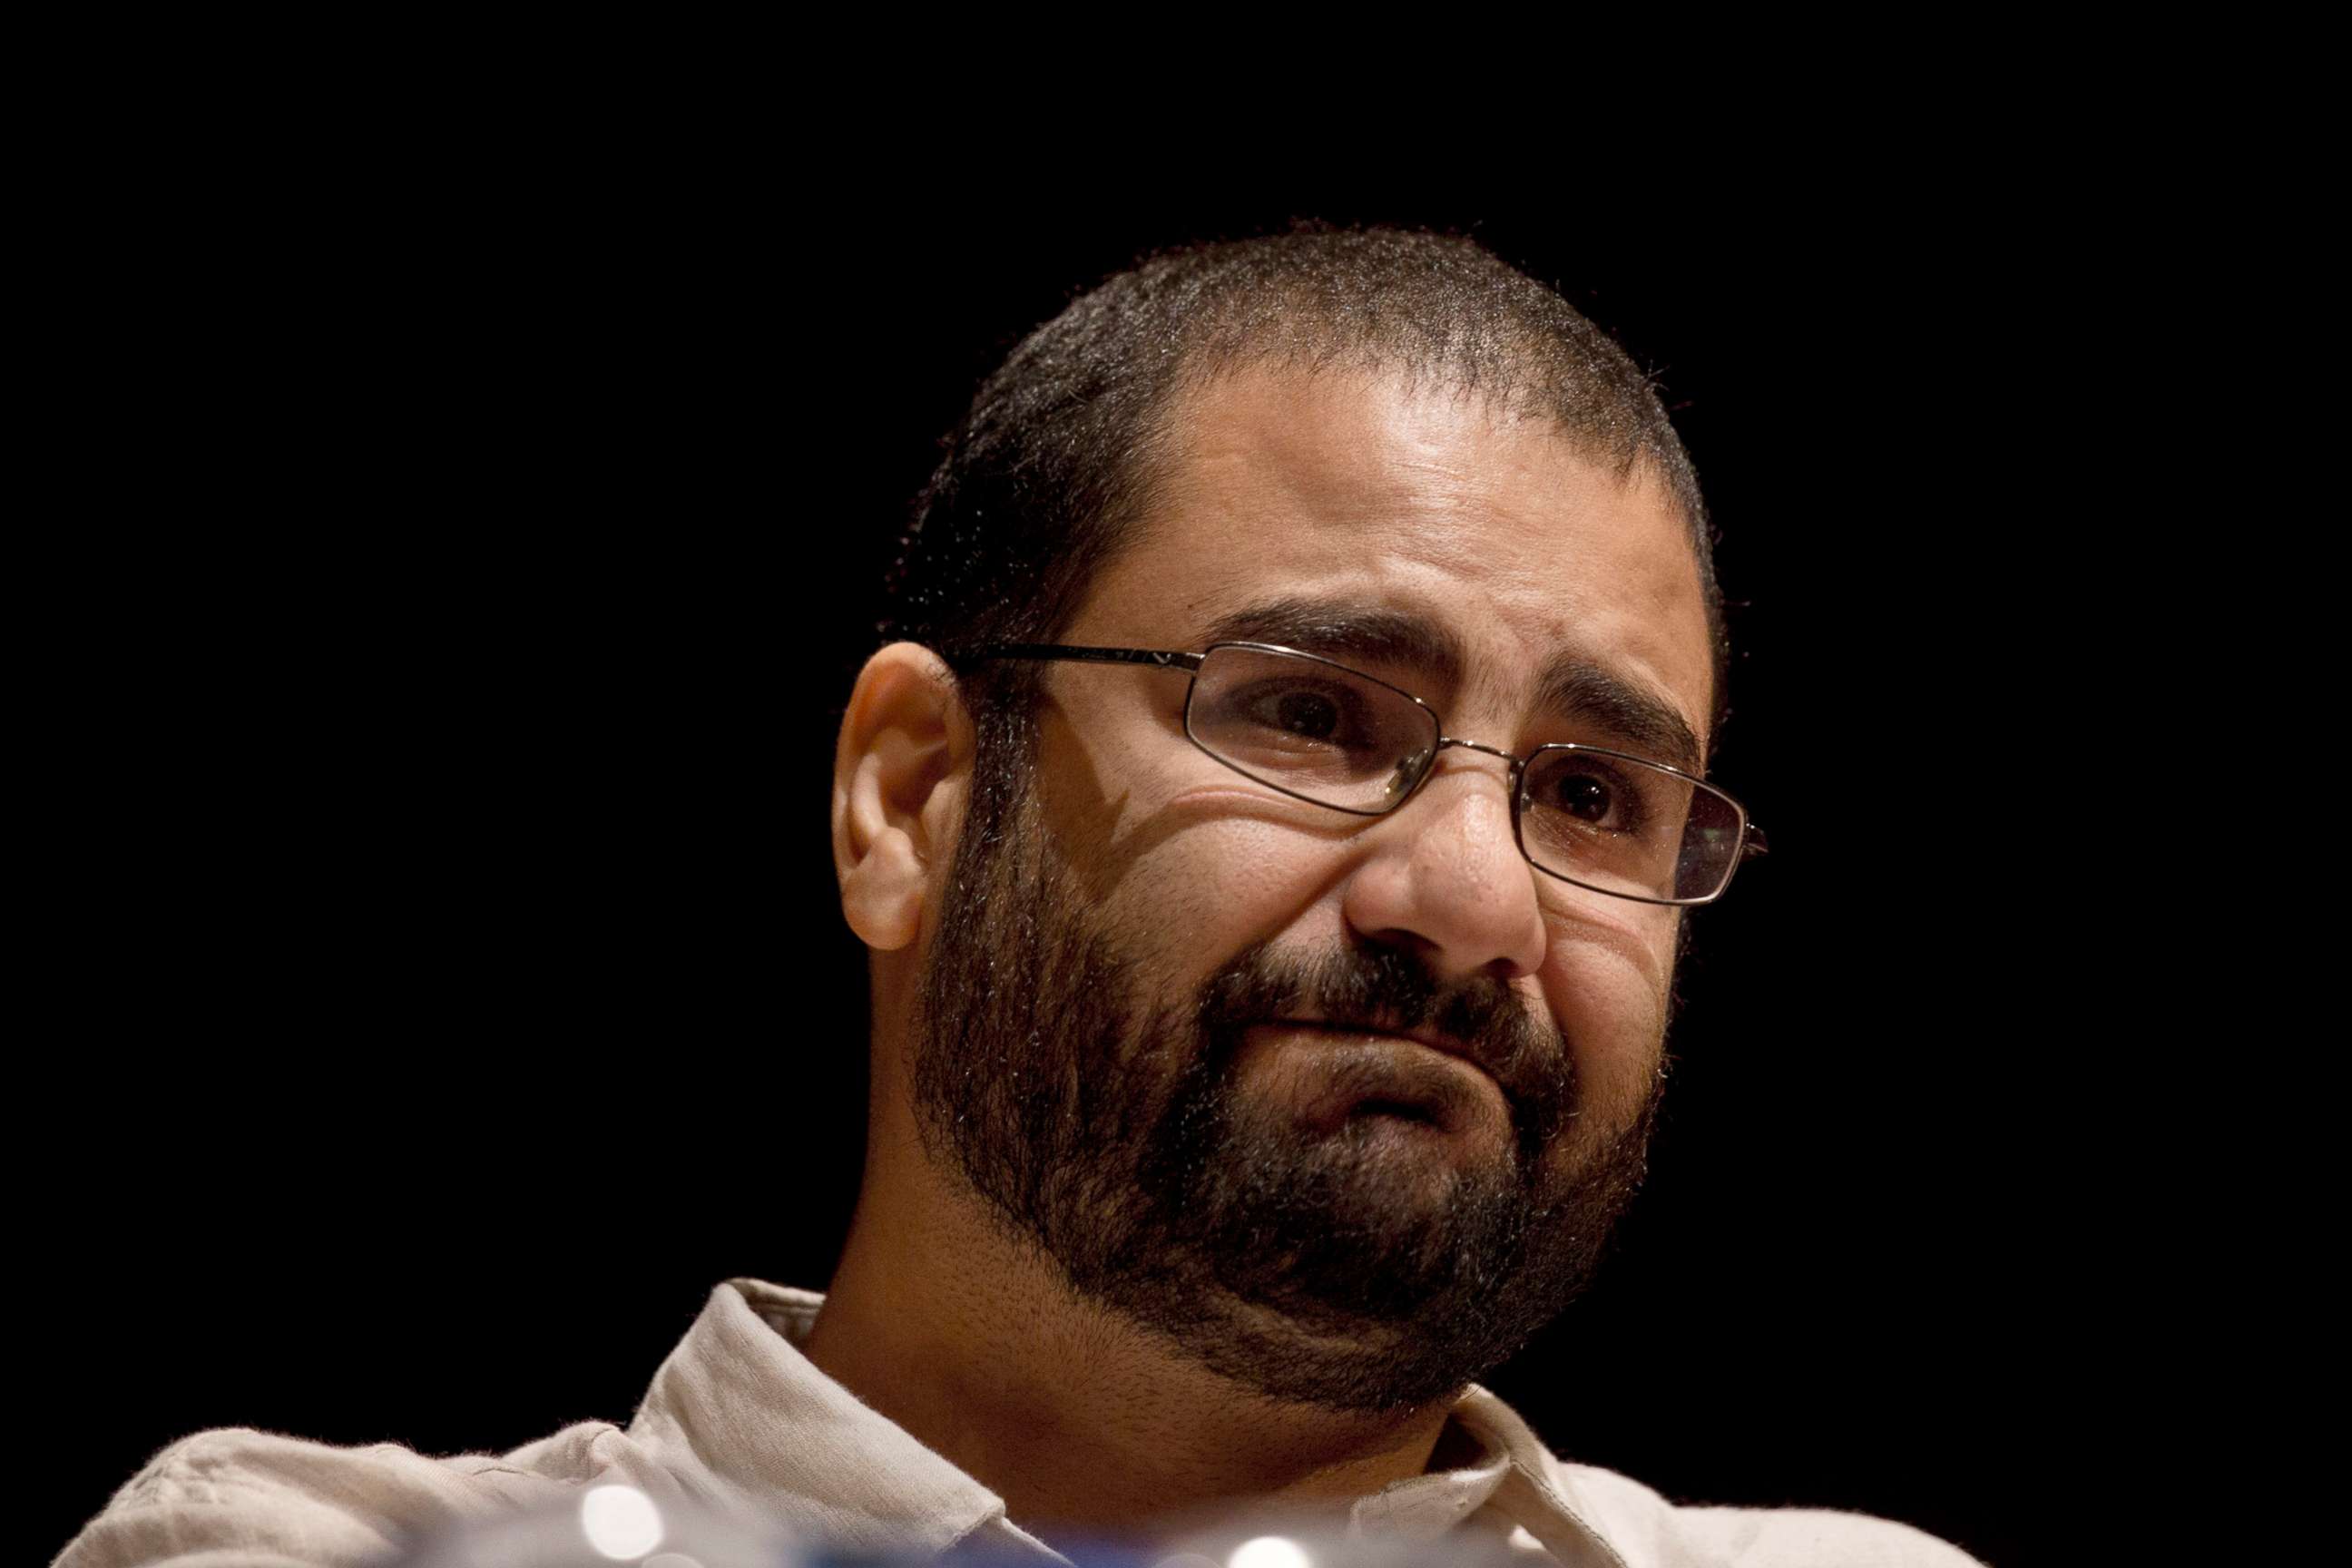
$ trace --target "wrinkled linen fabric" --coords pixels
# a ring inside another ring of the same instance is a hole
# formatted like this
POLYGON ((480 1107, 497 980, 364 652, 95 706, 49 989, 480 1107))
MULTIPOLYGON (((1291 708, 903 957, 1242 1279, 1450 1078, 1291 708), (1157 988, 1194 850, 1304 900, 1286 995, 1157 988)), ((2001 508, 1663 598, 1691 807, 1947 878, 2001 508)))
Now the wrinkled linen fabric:
MULTIPOLYGON (((123 1486, 57 1559, 54 1568, 337 1568, 378 1563, 428 1535, 505 1510, 548 1508, 590 1485, 614 1483, 843 1551, 930 1553, 967 1545, 1048 1563, 1066 1560, 1008 1519, 1001 1499, 817 1369, 802 1352, 823 1296, 744 1278, 718 1285, 696 1322, 661 1366, 630 1425, 583 1421, 506 1454, 427 1458, 394 1443, 344 1448, 243 1427, 205 1431, 171 1444, 123 1486)), ((1467 1461, 1396 1483, 1351 1505, 1348 1533, 1385 1542, 1428 1543, 1436 1561, 1447 1538, 1507 1547, 1528 1562, 1607 1568, 1966 1568, 1972 1557, 1905 1524, 1830 1510, 1680 1507, 1618 1473, 1557 1459, 1496 1396, 1474 1386, 1454 1405, 1441 1452, 1467 1461)))

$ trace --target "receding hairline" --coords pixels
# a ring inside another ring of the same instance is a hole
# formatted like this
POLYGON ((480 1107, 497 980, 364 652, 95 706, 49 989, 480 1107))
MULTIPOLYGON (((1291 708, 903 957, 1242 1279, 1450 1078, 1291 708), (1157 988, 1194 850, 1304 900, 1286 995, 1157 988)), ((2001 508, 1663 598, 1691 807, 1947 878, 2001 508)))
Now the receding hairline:
POLYGON ((1673 458, 1647 443, 1626 443, 1572 422, 1543 399, 1540 388, 1518 383, 1486 386, 1447 361, 1428 361, 1382 353, 1369 344, 1303 345, 1249 353, 1187 353, 1146 416, 1147 426, 1124 499, 1138 510, 1151 499, 1154 486, 1181 450, 1179 435, 1187 416, 1219 388, 1257 374, 1357 378, 1368 384, 1386 381, 1412 396, 1451 396, 1459 403, 1474 404, 1498 423, 1545 426, 1578 457, 1629 489, 1648 481, 1685 528, 1695 562, 1702 564, 1707 553, 1706 520, 1680 486, 1673 458))

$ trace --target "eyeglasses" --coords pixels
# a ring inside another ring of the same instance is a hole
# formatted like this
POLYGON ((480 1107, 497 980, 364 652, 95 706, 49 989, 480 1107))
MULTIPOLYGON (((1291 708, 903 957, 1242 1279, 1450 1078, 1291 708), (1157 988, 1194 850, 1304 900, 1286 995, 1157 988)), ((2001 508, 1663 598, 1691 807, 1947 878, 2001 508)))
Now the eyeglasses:
POLYGON ((1538 871, 1581 888, 1650 903, 1696 906, 1719 898, 1744 857, 1765 852, 1764 838, 1732 795, 1677 769, 1606 748, 1567 742, 1540 745, 1524 756, 1444 734, 1435 710, 1398 687, 1316 655, 1263 643, 1214 644, 1202 653, 1024 644, 991 645, 952 658, 1139 665, 1190 674, 1183 720, 1186 736, 1216 762, 1285 795, 1353 815, 1381 816, 1405 804, 1430 775, 1439 752, 1458 746, 1507 761, 1514 835, 1521 853, 1538 871))

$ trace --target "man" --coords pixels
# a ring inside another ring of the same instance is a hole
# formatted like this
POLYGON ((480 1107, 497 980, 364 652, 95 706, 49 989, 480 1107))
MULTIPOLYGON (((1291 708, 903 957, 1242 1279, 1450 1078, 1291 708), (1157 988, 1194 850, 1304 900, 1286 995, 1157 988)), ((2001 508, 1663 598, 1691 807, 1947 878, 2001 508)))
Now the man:
POLYGON ((358 1562, 432 1527, 617 1482, 860 1550, 974 1548, 1039 1557, 1100 1540, 1231 1544, 1269 1507, 1286 1528, 1459 1555, 1486 1546, 1571 1563, 1962 1563, 1965 1556, 1902 1525, 1816 1511, 1678 1509, 1626 1478, 1555 1459, 1476 1380, 1560 1310, 1641 1175, 1687 911, 1719 894, 1756 839, 1738 803, 1699 781, 1722 710, 1723 638, 1703 506, 1687 459, 1643 377, 1567 304, 1467 243, 1395 234, 1308 233, 1165 257, 1103 286, 1031 337, 982 388, 925 497, 893 585, 894 637, 859 674, 836 749, 832 832, 845 917, 870 951, 873 1082, 865 1182, 846 1251, 825 1298, 748 1280, 721 1285, 626 1428, 588 1422, 500 1458, 337 1449, 242 1430, 199 1435, 161 1454, 65 1553, 76 1568, 226 1552, 299 1562, 358 1562))

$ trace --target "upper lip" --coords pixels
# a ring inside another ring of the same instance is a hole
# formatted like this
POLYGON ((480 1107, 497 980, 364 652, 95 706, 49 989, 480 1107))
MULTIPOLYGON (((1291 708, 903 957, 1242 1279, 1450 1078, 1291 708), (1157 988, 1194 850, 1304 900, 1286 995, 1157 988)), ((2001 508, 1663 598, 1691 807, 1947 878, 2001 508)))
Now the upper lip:
POLYGON ((1379 1036, 1404 1039, 1461 1059, 1492 1076, 1492 1069, 1475 1048, 1455 1037, 1427 1028, 1407 1028, 1379 1019, 1341 1019, 1316 1016, 1288 1016, 1276 1021, 1283 1026, 1313 1029, 1327 1032, 1379 1036))

